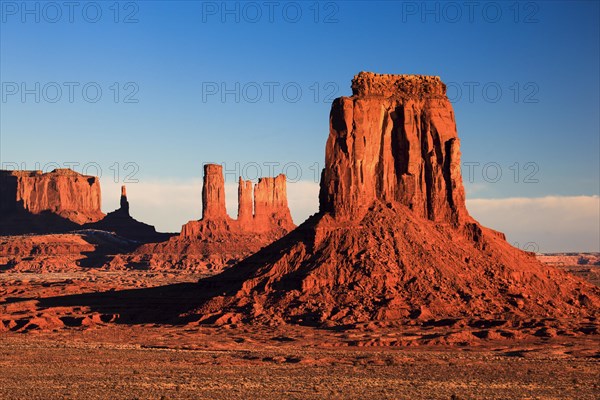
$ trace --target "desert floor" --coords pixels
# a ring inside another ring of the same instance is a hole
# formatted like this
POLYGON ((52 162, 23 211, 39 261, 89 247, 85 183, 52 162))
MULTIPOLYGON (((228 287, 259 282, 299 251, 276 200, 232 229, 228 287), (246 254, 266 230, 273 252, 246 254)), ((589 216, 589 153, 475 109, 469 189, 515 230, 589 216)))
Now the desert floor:
MULTIPOLYGON (((483 398, 597 399, 600 394, 598 359, 566 355, 567 348, 560 346, 542 349, 534 345, 518 346, 512 349, 458 349, 454 350, 395 348, 367 349, 314 347, 292 342, 231 343, 214 350, 157 348, 151 345, 116 344, 90 337, 73 335, 73 337, 51 338, 5 337, 1 339, 0 397, 4 399, 94 398, 161 399, 197 398, 263 398, 268 399, 291 398, 365 398, 458 399, 483 398)), ((117 335, 135 334, 138 342, 143 332, 111 332, 117 335)))
POLYGON ((114 293, 112 312, 143 309, 145 299, 118 295, 122 290, 175 284, 190 285, 201 276, 143 271, 106 271, 91 270, 65 273, 43 273, 5 272, 0 274, 0 315, 13 321, 0 332, 0 399, 92 399, 96 398, 151 399, 279 398, 460 399, 483 398, 524 399, 595 399, 600 398, 600 341, 598 335, 537 337, 533 339, 501 338, 485 327, 449 326, 446 333, 420 326, 391 329, 368 326, 357 329, 324 329, 287 325, 270 327, 247 325, 204 326, 193 323, 169 323, 142 317, 137 319, 121 314, 121 322, 114 322, 112 315, 93 310, 95 297, 86 298, 89 293, 114 293), (486 337, 472 341, 472 334, 486 337))

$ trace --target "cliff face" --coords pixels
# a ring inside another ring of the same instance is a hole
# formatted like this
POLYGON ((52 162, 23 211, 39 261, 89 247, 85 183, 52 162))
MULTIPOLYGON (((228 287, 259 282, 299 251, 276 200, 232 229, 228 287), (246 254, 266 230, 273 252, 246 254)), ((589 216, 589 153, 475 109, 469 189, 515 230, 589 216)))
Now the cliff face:
POLYGON ((224 179, 222 170, 222 166, 213 164, 206 164, 204 167, 204 172, 202 196, 203 211, 202 215, 202 219, 206 220, 213 219, 228 218, 226 210, 225 197, 225 192, 224 179))
POLYGON ((130 216, 125 185, 121 189, 120 208, 106 215, 101 212, 101 202, 100 183, 97 177, 82 175, 68 169, 58 169, 48 173, 37 171, 0 171, 0 217, 0 235, 8 235, 34 233, 59 233, 82 229, 93 229, 114 232, 123 237, 142 242, 164 241, 173 235, 157 233, 154 227, 138 221, 130 216))
POLYGON ((285 175, 281 174, 276 177, 260 178, 254 189, 254 205, 255 209, 254 216, 254 225, 256 230, 268 229, 272 226, 278 226, 290 230, 294 228, 287 200, 286 179, 285 175))
POLYGON ((596 320, 600 313, 600 290, 584 282, 538 262, 534 255, 509 246, 502 234, 480 225, 467 214, 460 170, 460 149, 452 108, 445 94, 445 85, 436 77, 360 73, 353 80, 353 96, 335 99, 330 116, 330 129, 320 190, 320 212, 281 239, 210 280, 207 291, 215 285, 218 296, 205 302, 197 311, 205 321, 276 321, 325 326, 369 323, 373 321, 397 326, 453 320, 460 326, 474 326, 486 318, 531 333, 526 326, 532 318, 552 318, 567 331, 578 331, 586 321, 596 320))
POLYGON ((245 181, 240 176, 238 184, 238 220, 240 224, 245 225, 251 225, 253 217, 253 200, 252 196, 253 192, 253 186, 251 181, 245 181))
POLYGON ((461 178, 459 142, 452 107, 445 95, 445 85, 436 77, 401 75, 380 75, 369 73, 361 73, 354 79, 352 87, 354 95, 349 98, 340 98, 333 102, 330 118, 330 133, 326 147, 326 166, 322 179, 320 198, 320 209, 324 212, 330 212, 338 218, 359 218, 375 201, 398 202, 405 205, 419 216, 435 221, 458 224, 468 217, 465 205, 465 196, 461 178))
POLYGON ((97 177, 83 175, 68 169, 58 169, 48 173, 43 173, 39 171, 2 171, 0 178, 1 192, 0 211, 4 216, 24 211, 33 214, 39 214, 45 212, 51 213, 79 224, 98 221, 105 216, 101 211, 101 197, 100 184, 97 177))

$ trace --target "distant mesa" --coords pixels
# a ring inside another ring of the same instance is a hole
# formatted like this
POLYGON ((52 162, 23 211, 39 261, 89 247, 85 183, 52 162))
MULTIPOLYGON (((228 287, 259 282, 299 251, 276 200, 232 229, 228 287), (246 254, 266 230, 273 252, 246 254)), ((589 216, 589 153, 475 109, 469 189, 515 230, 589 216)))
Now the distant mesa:
POLYGON ((129 215, 129 206, 124 185, 121 190, 120 209, 105 215, 101 210, 101 192, 99 179, 93 176, 83 175, 69 169, 57 169, 47 173, 39 171, 0 171, 0 235, 64 233, 80 229, 93 229, 110 231, 129 239, 145 242, 154 242, 168 239, 171 235, 158 233, 152 226, 139 222, 129 215))
MULTIPOLYGON (((320 185, 320 211, 289 234, 220 274, 199 283, 219 294, 196 309, 201 322, 223 324, 249 321, 271 323, 281 322, 328 326, 377 322, 381 324, 411 324, 448 318, 473 323, 478 320, 497 320, 516 328, 523 327, 533 318, 552 318, 559 325, 586 324, 599 318, 600 289, 537 261, 534 255, 509 246, 503 234, 481 226, 467 212, 460 168, 460 145, 452 106, 445 94, 445 86, 438 77, 414 75, 386 75, 361 72, 352 81, 353 96, 337 98, 332 105, 324 168, 320 185)), ((255 219, 258 212, 255 187, 255 219)))
POLYGON ((40 171, 0 171, 0 235, 32 233, 43 233, 64 232, 74 229, 83 224, 97 222, 105 216, 101 211, 101 197, 100 184, 97 177, 82 175, 69 169, 58 169, 44 174, 40 171))
POLYGON ((69 169, 57 169, 46 174, 39 171, 0 171, 0 184, 2 188, 0 195, 0 209, 3 215, 17 211, 24 211, 37 215, 48 211, 79 224, 98 221, 105 216, 101 211, 101 197, 100 184, 98 178, 93 176, 82 175, 69 169))

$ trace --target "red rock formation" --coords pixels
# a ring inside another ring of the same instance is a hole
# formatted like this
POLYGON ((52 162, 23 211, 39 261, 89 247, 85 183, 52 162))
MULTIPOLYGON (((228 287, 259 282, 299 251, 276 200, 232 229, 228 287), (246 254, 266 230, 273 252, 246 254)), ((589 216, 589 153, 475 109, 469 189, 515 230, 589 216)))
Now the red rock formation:
POLYGON ((217 236, 225 232, 242 233, 276 231, 279 237, 282 230, 289 231, 295 227, 287 204, 286 181, 285 175, 281 174, 274 178, 260 178, 254 189, 254 214, 252 200, 253 193, 252 182, 243 180, 240 176, 238 190, 238 219, 234 220, 229 217, 225 208, 224 179, 221 165, 207 164, 204 169, 205 173, 203 187, 203 218, 199 221, 191 221, 182 228, 181 237, 194 237, 217 236))
POLYGON ((255 206, 254 221, 255 229, 259 230, 272 229, 273 225, 282 227, 289 230, 294 228, 287 201, 286 178, 282 173, 276 177, 272 178, 271 177, 261 178, 255 186, 254 193, 254 208, 255 206))
POLYGON ((237 219, 239 223, 245 226, 248 226, 252 224, 253 216, 253 197, 252 199, 253 189, 252 182, 243 180, 240 176, 238 186, 238 217, 237 219))
POLYGON ((539 263, 532 254, 514 248, 507 243, 502 234, 481 226, 467 214, 459 165, 460 151, 451 105, 445 97, 445 85, 436 77, 360 73, 353 81, 353 97, 336 99, 331 110, 330 129, 320 195, 320 212, 283 238, 203 284, 218 294, 197 310, 203 322, 260 321, 271 324, 275 321, 325 325, 366 323, 395 324, 435 323, 450 318, 463 324, 500 324, 526 330, 532 319, 554 318, 556 326, 570 326, 577 332, 591 331, 581 326, 598 320, 600 305, 600 290, 578 279, 539 263))
POLYGON ((225 208, 224 179, 221 165, 207 164, 204 168, 205 174, 203 182, 203 218, 198 221, 191 221, 184 225, 179 236, 171 238, 168 242, 143 246, 135 252, 139 256, 132 262, 139 263, 143 259, 151 268, 160 269, 176 268, 200 271, 218 271, 250 255, 283 236, 295 227, 287 203, 285 175, 280 175, 275 178, 261 178, 254 188, 254 213, 253 209, 253 189, 252 182, 239 179, 238 196, 238 219, 234 220, 227 215, 225 208))
POLYGON ((225 202, 225 194, 224 179, 221 165, 211 164, 206 164, 204 167, 204 175, 202 197, 203 210, 202 215, 203 220, 226 218, 228 219, 225 202))
POLYGON ((127 199, 126 189, 126 185, 122 185, 121 190, 120 206, 120 210, 128 215, 129 215, 129 203, 127 199))
POLYGON ((461 179, 459 141, 452 107, 445 95, 445 86, 438 77, 403 75, 379 75, 368 73, 360 73, 353 82, 353 97, 336 99, 333 104, 330 119, 330 133, 326 148, 326 162, 321 189, 321 210, 332 214, 339 218, 359 218, 375 201, 398 202, 407 206, 418 215, 436 221, 458 223, 468 217, 464 202, 464 191, 461 179))
POLYGON ((10 235, 32 233, 62 233, 84 228, 114 232, 126 238, 144 242, 156 242, 168 239, 172 234, 157 233, 154 227, 140 222, 130 216, 125 185, 121 189, 120 208, 105 216, 100 210, 100 183, 97 177, 85 176, 68 169, 57 169, 50 173, 42 173, 38 171, 0 171, 0 184, 2 189, 0 193, 0 235, 10 235))
POLYGON ((7 216, 13 213, 24 212, 36 215, 43 213, 51 213, 79 224, 97 221, 105 217, 101 210, 101 196, 99 180, 97 177, 83 175, 68 169, 57 169, 49 173, 43 173, 39 171, 1 171, 0 176, 1 194, 0 213, 7 216))

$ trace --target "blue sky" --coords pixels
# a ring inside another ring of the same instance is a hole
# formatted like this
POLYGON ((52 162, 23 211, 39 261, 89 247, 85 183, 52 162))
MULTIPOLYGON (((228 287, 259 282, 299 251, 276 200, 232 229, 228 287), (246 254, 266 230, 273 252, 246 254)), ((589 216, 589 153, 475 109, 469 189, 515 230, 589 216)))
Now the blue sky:
MULTIPOLYGON (((448 93, 455 107, 464 163, 472 163, 473 177, 463 168, 469 199, 505 199, 586 196, 592 199, 585 227, 569 234, 563 247, 550 238, 549 229, 525 233, 509 224, 499 227, 521 242, 536 241, 545 250, 600 250, 599 192, 600 148, 600 10, 598 2, 481 2, 472 10, 463 2, 346 2, 276 2, 271 11, 265 2, 136 1, 130 2, 82 2, 71 10, 61 2, 1 2, 0 77, 2 81, 0 159, 6 169, 18 164, 29 169, 72 162, 75 170, 102 171, 105 212, 116 206, 119 195, 110 190, 131 174, 128 183, 133 212, 138 203, 138 216, 164 229, 175 230, 189 219, 200 216, 199 199, 174 199, 168 190, 190 197, 198 192, 180 192, 201 177, 201 165, 206 162, 226 163, 228 183, 234 185, 237 172, 253 178, 259 165, 264 176, 269 173, 268 163, 278 163, 273 172, 301 173, 292 192, 299 196, 315 191, 314 172, 322 167, 331 98, 350 94, 350 79, 358 72, 438 74, 448 85, 448 93), (169 212, 169 204, 179 202, 177 213, 169 212), (163 186, 165 191, 152 192, 151 186, 163 186)), ((297 222, 316 210, 316 200, 290 201, 297 222)), ((488 208, 475 217, 495 223, 499 214, 488 208)), ((548 218, 563 218, 571 208, 556 209, 548 218)), ((503 220, 510 221, 510 212, 503 208, 503 220)))

